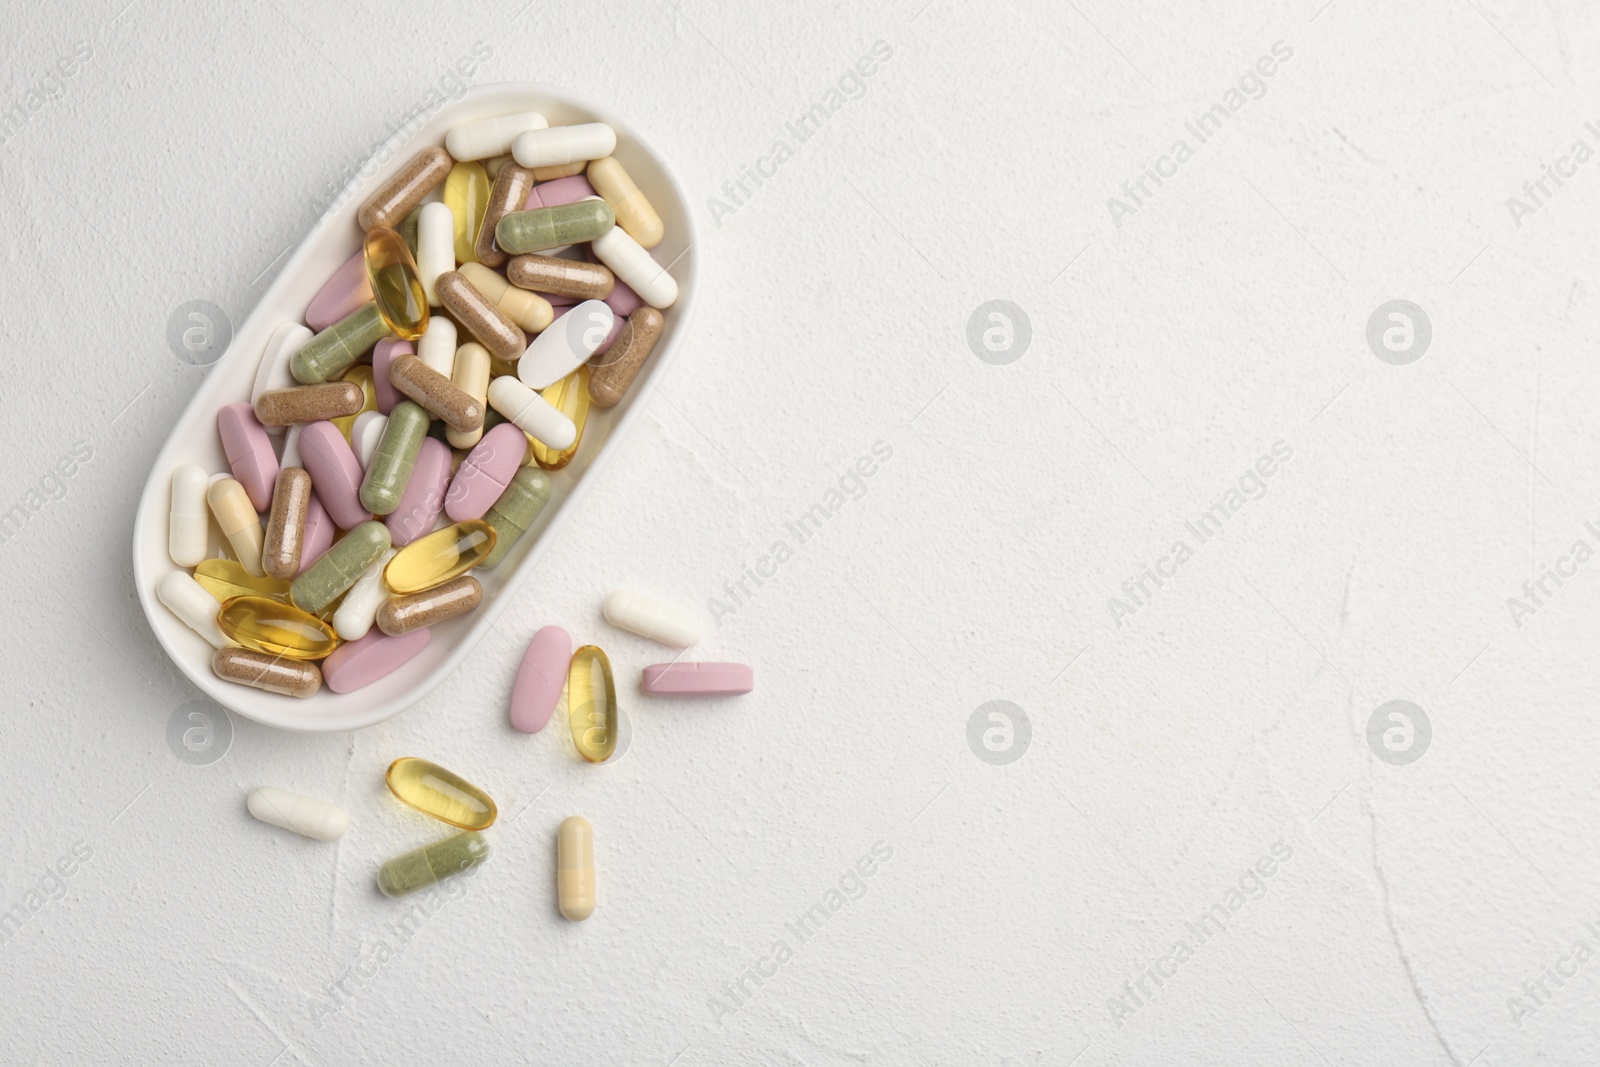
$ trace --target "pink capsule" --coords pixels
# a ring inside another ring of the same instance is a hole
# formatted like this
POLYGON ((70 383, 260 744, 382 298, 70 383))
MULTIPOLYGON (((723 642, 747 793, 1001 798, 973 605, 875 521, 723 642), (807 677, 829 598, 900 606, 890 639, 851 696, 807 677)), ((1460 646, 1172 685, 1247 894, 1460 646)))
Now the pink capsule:
POLYGON ((359 463, 349 444, 336 426, 326 420, 306 425, 300 432, 299 446, 303 465, 311 475, 315 490, 327 512, 340 529, 349 530, 373 517, 360 503, 359 491, 363 476, 359 463))
POLYGON ((364 263, 364 251, 359 248, 329 279, 313 299, 305 314, 305 321, 312 329, 319 332, 343 319, 373 298, 364 263))
POLYGON ((270 436, 255 416, 250 404, 241 402, 224 406, 218 413, 218 429, 233 475, 243 486, 257 512, 266 511, 271 505, 274 488, 279 471, 279 465, 270 436))
POLYGON ((462 461, 450 485, 445 500, 445 512, 452 521, 457 522, 481 518, 505 490, 527 457, 528 443, 526 434, 512 423, 501 423, 488 432, 462 461))
POLYGON ((397 548, 406 545, 431 532, 444 506, 447 489, 451 478, 452 454, 447 445, 435 438, 430 437, 423 440, 413 471, 398 505, 384 520, 390 531, 392 545, 397 548))

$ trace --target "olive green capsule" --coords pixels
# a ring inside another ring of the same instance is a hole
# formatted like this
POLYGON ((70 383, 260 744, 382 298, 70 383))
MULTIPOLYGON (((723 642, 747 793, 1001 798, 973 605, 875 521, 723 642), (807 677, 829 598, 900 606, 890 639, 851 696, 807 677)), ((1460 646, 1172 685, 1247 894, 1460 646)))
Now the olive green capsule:
POLYGON ((378 886, 386 896, 397 897, 431 886, 443 879, 481 864, 491 852, 488 842, 477 831, 466 831, 390 860, 383 865, 378 874, 378 886))
POLYGON ((340 375, 391 332, 374 302, 368 302, 343 319, 319 333, 292 357, 290 367, 294 378, 303 384, 318 384, 340 375))
POLYGON ((481 564, 482 568, 492 568, 498 564, 516 541, 532 524, 550 499, 552 487, 551 479, 545 471, 537 468, 522 468, 513 478, 496 502, 483 517, 496 532, 495 546, 481 564))
POLYGON ((592 240, 611 230, 615 222, 611 207, 603 201, 586 199, 572 204, 509 213, 502 217, 496 227, 496 243, 503 251, 514 254, 539 251, 592 240))
POLYGON ((359 493, 362 507, 377 515, 387 515, 398 507, 411 476, 422 444, 428 433, 430 416, 421 406, 410 400, 402 400, 394 406, 365 473, 359 493))
POLYGON ((390 531, 381 521, 367 520, 348 532, 343 539, 329 549, 293 581, 290 591, 291 601, 305 611, 316 615, 350 588, 362 575, 391 545, 390 531))

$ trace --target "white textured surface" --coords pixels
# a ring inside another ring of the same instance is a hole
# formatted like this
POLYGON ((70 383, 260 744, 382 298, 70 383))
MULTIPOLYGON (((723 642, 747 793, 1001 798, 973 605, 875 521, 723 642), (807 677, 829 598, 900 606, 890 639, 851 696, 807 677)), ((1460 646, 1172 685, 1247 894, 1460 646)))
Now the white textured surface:
POLYGON ((467 5, 445 23, 387 5, 248 4, 201 15, 153 0, 11 11, 1 101, 18 99, 82 39, 93 57, 0 148, 7 378, 1 504, 22 500, 80 440, 93 455, 7 542, 0 906, 26 920, 0 944, 6 1062, 952 1063, 1505 1064, 1594 1062, 1600 973, 1594 837, 1599 565, 1586 564, 1518 627, 1505 602, 1579 541, 1600 547, 1596 385, 1600 162, 1589 161, 1519 228, 1506 205, 1596 119, 1595 13, 1579 3, 1044 4, 999 19, 978 5, 537 4, 467 5), (472 81, 536 78, 609 102, 648 132, 700 197, 718 195, 880 38, 894 55, 730 216, 706 207, 704 294, 692 342, 539 578, 449 683, 399 719, 352 736, 288 736, 239 720, 225 757, 202 767, 177 760, 164 732, 193 692, 161 657, 130 588, 129 523, 150 460, 201 375, 165 347, 167 313, 187 299, 213 299, 240 320, 337 183, 477 40, 493 48, 472 81), (671 657, 600 620, 604 591, 626 585, 699 608, 784 538, 794 553, 695 653, 755 663, 758 691, 725 707, 644 700, 638 668, 671 657), (525 641, 550 621, 611 650, 632 712, 633 746, 617 767, 581 766, 558 731, 516 736, 502 710, 525 641), (376 894, 376 866, 438 833, 384 793, 383 767, 403 754, 429 756, 491 789, 504 813, 482 873, 411 909, 376 894), (1119 229, 1106 205, 1279 39, 1294 56, 1119 229), (587 924, 565 924, 553 908, 553 829, 574 812, 596 826, 601 908, 587 924), (249 819, 243 797, 265 783, 342 801, 354 826, 337 846, 304 841, 249 819), (969 314, 990 298, 1016 301, 1032 319, 1033 347, 1009 367, 980 363, 964 339, 969 314), (1410 367, 1378 362, 1363 337, 1374 307, 1413 299, 1433 321, 1433 347, 1410 367), (967 719, 991 699, 1013 700, 1032 717, 1033 744, 1017 763, 991 767, 968 750, 967 719), (1372 709, 1399 697, 1427 709, 1433 746, 1409 767, 1378 761, 1365 740, 1372 709), (880 440, 894 456, 803 545, 786 528, 880 440), (1281 439, 1294 454, 1209 542, 1185 531, 1281 439), (788 928, 881 840, 894 854, 808 941, 788 928), (1194 557, 1119 627, 1106 601, 1186 536, 1194 557), (1292 854, 1206 943, 1186 930, 1279 843, 1292 854), (1193 954, 1137 997, 1123 991, 1185 939, 1193 954), (89 856, 49 900, 47 870, 76 847, 89 856))

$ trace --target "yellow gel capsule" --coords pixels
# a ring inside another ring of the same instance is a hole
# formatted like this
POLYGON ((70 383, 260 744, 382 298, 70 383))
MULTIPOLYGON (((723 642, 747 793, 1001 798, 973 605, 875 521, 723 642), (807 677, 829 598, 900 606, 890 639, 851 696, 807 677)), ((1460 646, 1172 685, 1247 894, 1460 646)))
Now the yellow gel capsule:
POLYGON ((353 425, 357 417, 365 412, 377 410, 378 404, 372 366, 365 364, 360 364, 353 367, 343 375, 343 381, 356 383, 363 390, 364 400, 362 408, 353 415, 337 417, 330 420, 349 443, 351 439, 353 425))
POLYGON ((289 581, 270 577, 251 575, 242 564, 233 560, 216 558, 203 560, 195 567, 193 575, 196 581, 221 603, 236 597, 257 596, 288 602, 289 581))
POLYGON ((465 830, 482 830, 492 825, 497 817, 497 807, 490 797, 481 789, 448 770, 430 761, 413 757, 404 757, 393 762, 388 769, 386 779, 389 789, 399 800, 418 811, 465 830))
POLYGON ((492 551, 497 534, 490 524, 481 519, 467 521, 436 531, 405 546, 390 561, 384 571, 384 579, 394 593, 407 594, 429 589, 464 573, 480 563, 492 551))
POLYGON ((377 227, 367 232, 364 243, 364 261, 367 276, 379 314, 392 333, 407 341, 414 341, 420 338, 427 328, 430 312, 424 288, 420 280, 412 253, 399 233, 384 227, 377 227))
POLYGON ((588 645, 575 650, 569 665, 567 688, 569 726, 574 743, 583 758, 592 763, 602 763, 614 753, 618 734, 618 710, 612 673, 608 657, 598 646, 588 645))
POLYGON ((475 249, 478 234, 485 216, 492 184, 485 167, 479 162, 456 162, 447 176, 442 196, 443 202, 451 209, 454 219, 454 235, 455 257, 458 264, 478 261, 475 249))
POLYGON ((590 368, 582 364, 576 371, 543 390, 541 396, 552 406, 571 419, 576 429, 576 435, 572 444, 565 449, 555 450, 529 435, 530 453, 525 466, 535 465, 547 471, 559 471, 570 462, 578 450, 591 404, 589 393, 590 368))
POLYGON ((238 596, 225 601, 218 615, 218 624, 225 636, 244 647, 272 655, 299 660, 317 660, 325 658, 339 646, 340 642, 333 628, 324 620, 283 602, 260 596, 238 596))

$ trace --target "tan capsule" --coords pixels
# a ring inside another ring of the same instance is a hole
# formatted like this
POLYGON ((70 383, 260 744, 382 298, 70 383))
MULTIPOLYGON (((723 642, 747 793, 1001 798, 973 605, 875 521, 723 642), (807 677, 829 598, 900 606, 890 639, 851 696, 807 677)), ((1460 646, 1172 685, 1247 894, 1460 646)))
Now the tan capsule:
POLYGON ((236 646, 228 646, 217 650, 212 659, 213 672, 220 678, 270 692, 302 698, 314 695, 322 686, 322 673, 315 663, 303 660, 292 660, 236 646))
POLYGON ((281 579, 293 579, 299 571, 312 491, 312 478, 305 469, 298 467, 283 467, 277 479, 262 550, 262 567, 268 576, 281 579))
POLYGON ((481 161, 489 177, 493 180, 497 178, 500 171, 509 165, 515 165, 513 154, 507 153, 489 158, 481 161))
POLYGON ((526 332, 536 334, 548 327, 554 318, 553 308, 543 296, 512 285, 499 273, 476 263, 467 263, 460 266, 459 271, 480 293, 526 332))
POLYGON ((389 370, 391 384, 402 393, 444 421, 450 428, 465 432, 482 427, 485 414, 485 403, 464 392, 453 384, 451 380, 429 366, 416 355, 403 355, 392 363, 389 370))
POLYGON ((512 258, 507 265, 506 274, 511 284, 524 289, 575 297, 581 300, 595 299, 603 300, 611 294, 615 284, 615 277, 611 270, 603 265, 536 254, 521 254, 512 258))
POLYGON ((451 271, 439 276, 436 282, 436 290, 442 306, 474 336, 493 355, 506 360, 518 359, 528 343, 521 329, 486 297, 459 271, 451 271))
POLYGON ((613 209, 616 223, 644 248, 649 249, 659 244, 664 235, 664 226, 660 217, 646 196, 637 186, 620 163, 612 156, 589 162, 587 170, 587 177, 593 188, 613 209))
MULTIPOLYGON (((491 375, 492 359, 487 350, 478 344, 470 342, 458 348, 455 356, 451 378, 452 383, 463 392, 486 405, 487 392, 491 375)), ((483 435, 482 424, 467 432, 452 428, 447 430, 446 441, 453 449, 469 449, 477 445, 483 435)))
POLYGON ((482 601, 482 586, 472 575, 462 575, 443 584, 414 594, 392 597, 380 607, 376 617, 377 626, 385 634, 396 636, 438 623, 476 609, 482 601))
POLYGON ((593 852, 593 833, 591 824, 582 816, 570 816, 559 825, 557 847, 558 903, 561 914, 571 921, 580 921, 592 916, 596 905, 596 885, 593 852))
POLYGON ((628 319, 611 347, 605 354, 592 357, 589 364, 592 370, 588 390, 591 401, 597 407, 608 408, 617 404, 624 395, 658 341, 664 326, 664 315, 655 308, 644 306, 635 311, 628 319))
POLYGON ((583 173, 587 166, 587 161, 576 161, 571 163, 555 164, 533 168, 532 173, 535 180, 541 182, 567 177, 583 173))
POLYGON ((435 188, 444 182, 454 164, 446 149, 437 146, 423 150, 360 207, 357 218, 358 224, 363 231, 369 231, 375 227, 397 228, 408 214, 435 188))
POLYGON ((496 268, 505 263, 509 255, 495 245, 495 228, 506 213, 523 209, 528 193, 535 181, 532 172, 513 163, 501 168, 495 177, 475 247, 476 260, 487 267, 496 268))
POLYGON ((365 403, 365 394, 360 384, 354 381, 338 381, 319 384, 266 390, 257 398, 253 406, 256 417, 264 426, 274 427, 308 423, 355 415, 361 411, 365 403))

